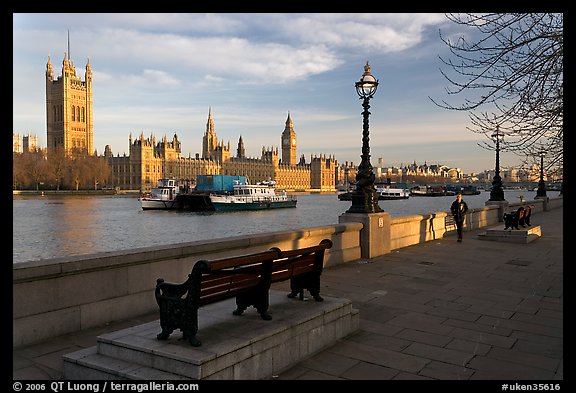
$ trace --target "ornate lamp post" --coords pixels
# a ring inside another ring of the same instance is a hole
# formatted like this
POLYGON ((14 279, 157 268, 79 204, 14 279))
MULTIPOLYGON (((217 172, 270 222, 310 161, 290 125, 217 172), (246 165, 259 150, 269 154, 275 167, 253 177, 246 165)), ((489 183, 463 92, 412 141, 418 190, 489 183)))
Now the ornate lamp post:
POLYGON ((497 124, 496 130, 492 136, 495 140, 496 150, 496 157, 495 174, 492 183, 492 187, 490 193, 490 197, 489 201, 505 201, 502 181, 500 176, 499 159, 499 153, 500 149, 499 144, 501 136, 499 132, 499 127, 497 124))
POLYGON ((371 73, 370 67, 368 61, 364 67, 364 72, 359 81, 355 83, 357 93, 363 101, 363 127, 362 150, 361 161, 356 176, 356 187, 352 195, 352 204, 346 213, 375 213, 383 211, 378 204, 378 199, 376 191, 374 187, 375 176, 373 172, 373 168, 370 162, 369 131, 369 101, 375 93, 378 86, 378 82, 371 73))
POLYGON ((537 154, 539 155, 541 160, 540 167, 540 179, 538 185, 536 198, 546 198, 547 194, 546 193, 546 186, 544 180, 544 162, 543 162, 545 154, 546 154, 544 150, 542 150, 537 154))

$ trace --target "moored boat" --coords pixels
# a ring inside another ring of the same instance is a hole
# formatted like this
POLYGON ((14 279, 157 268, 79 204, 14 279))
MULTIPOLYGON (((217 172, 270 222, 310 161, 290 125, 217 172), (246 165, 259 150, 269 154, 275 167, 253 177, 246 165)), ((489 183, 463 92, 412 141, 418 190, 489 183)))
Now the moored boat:
POLYGON ((410 190, 408 189, 399 187, 392 183, 376 183, 375 188, 378 195, 378 200, 386 200, 407 199, 410 197, 410 190))
POLYGON ((462 195, 477 195, 481 194, 481 191, 475 186, 471 185, 467 185, 461 188, 463 189, 461 191, 462 195))
POLYGON ((184 188, 177 184, 177 180, 173 178, 163 178, 158 181, 157 187, 152 188, 151 193, 141 196, 139 199, 143 210, 158 210, 175 209, 177 205, 177 196, 185 191, 184 188))
POLYGON ((210 200, 216 211, 260 210, 265 209, 283 208, 296 207, 297 199, 293 196, 287 194, 285 190, 276 190, 274 181, 269 182, 264 182, 256 184, 234 184, 233 190, 233 194, 210 194, 210 200))
POLYGON ((410 190, 411 194, 411 196, 445 196, 447 195, 445 191, 442 186, 438 186, 418 185, 420 186, 415 186, 410 190))

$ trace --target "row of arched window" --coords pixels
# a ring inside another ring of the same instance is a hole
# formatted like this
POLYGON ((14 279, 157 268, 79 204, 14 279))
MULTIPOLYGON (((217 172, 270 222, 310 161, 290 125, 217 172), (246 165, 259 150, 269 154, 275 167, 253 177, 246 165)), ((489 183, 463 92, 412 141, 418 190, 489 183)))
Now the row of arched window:
POLYGON ((72 109, 71 114, 71 119, 72 121, 85 122, 85 109, 84 107, 76 106, 73 105, 71 109, 72 109))
MULTIPOLYGON (((85 122, 86 120, 85 108, 80 106, 74 106, 74 104, 71 108, 71 121, 85 122)), ((59 121, 63 121, 63 105, 53 105, 53 111, 54 121, 58 122, 59 121)))

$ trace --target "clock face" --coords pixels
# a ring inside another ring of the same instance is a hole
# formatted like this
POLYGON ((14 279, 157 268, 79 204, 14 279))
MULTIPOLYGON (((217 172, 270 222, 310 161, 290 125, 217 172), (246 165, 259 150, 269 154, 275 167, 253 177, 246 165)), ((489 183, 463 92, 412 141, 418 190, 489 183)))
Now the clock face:
POLYGON ((296 145, 296 140, 294 137, 292 140, 292 144, 293 146, 296 145))
POLYGON ((284 139, 283 142, 284 145, 287 146, 291 143, 290 142, 288 139, 284 139))

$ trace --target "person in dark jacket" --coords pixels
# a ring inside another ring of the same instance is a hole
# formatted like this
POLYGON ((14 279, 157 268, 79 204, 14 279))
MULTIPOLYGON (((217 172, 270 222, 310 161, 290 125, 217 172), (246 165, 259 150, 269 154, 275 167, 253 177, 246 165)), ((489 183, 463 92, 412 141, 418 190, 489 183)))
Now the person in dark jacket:
POLYGON ((466 202, 462 200, 462 194, 458 192, 456 199, 452 204, 450 209, 455 221, 457 229, 458 240, 456 241, 461 242, 462 240, 462 231, 465 215, 468 211, 468 207, 466 202))

